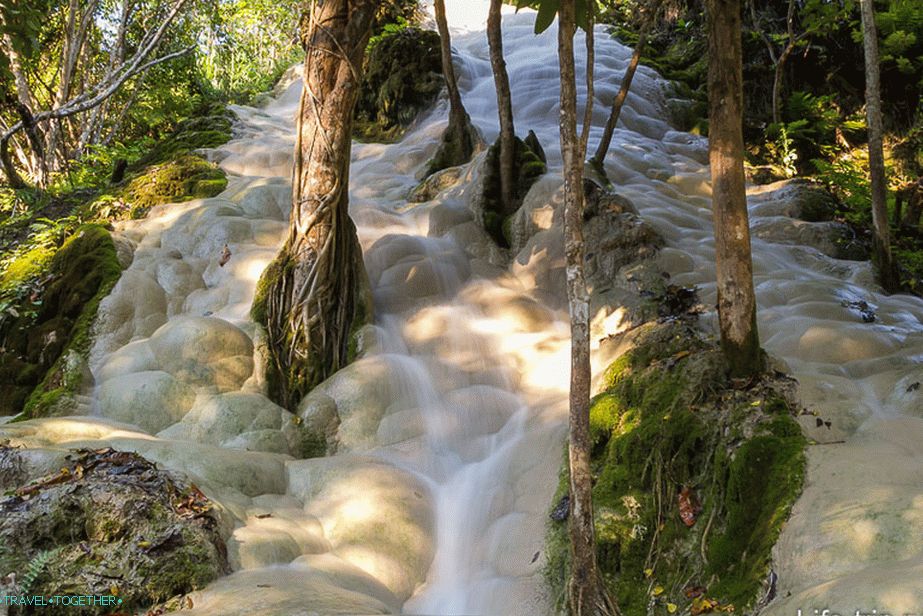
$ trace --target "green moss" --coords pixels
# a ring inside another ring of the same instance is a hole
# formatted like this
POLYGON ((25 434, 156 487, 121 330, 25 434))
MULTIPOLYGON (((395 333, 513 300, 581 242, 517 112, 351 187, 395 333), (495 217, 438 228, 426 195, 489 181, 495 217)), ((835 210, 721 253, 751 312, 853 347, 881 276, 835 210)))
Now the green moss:
POLYGON ((226 188, 227 180, 223 172, 214 165, 197 156, 187 154, 165 163, 147 168, 144 173, 137 175, 130 180, 122 192, 122 198, 130 204, 130 218, 142 218, 151 207, 167 203, 181 202, 199 198, 207 198, 217 195, 226 188))
POLYGON ((632 356, 631 354, 625 353, 612 362, 605 370, 603 376, 603 381, 605 389, 611 389, 630 373, 632 356))
POLYGON ((603 392, 592 399, 590 409, 590 438, 594 447, 606 444, 623 410, 617 397, 608 392, 603 392))
POLYGON ((43 245, 38 245, 25 252, 9 264, 0 278, 0 294, 4 295, 13 291, 17 287, 39 276, 48 266, 56 251, 54 247, 43 245))
POLYGON ((68 332, 57 331, 64 341, 62 351, 24 405, 23 418, 63 414, 68 410, 66 403, 80 388, 85 372, 85 360, 91 347, 91 330, 100 303, 109 293, 117 281, 122 271, 111 236, 105 228, 99 225, 84 225, 62 247, 54 257, 50 270, 56 279, 45 293, 47 315, 63 314, 74 318, 68 332))
POLYGON ((306 459, 320 457, 327 455, 327 443, 326 438, 323 434, 307 429, 302 429, 301 453, 301 457, 306 459))
POLYGON ((200 149, 217 147, 225 143, 230 139, 234 115, 222 105, 215 104, 197 111, 195 115, 179 123, 174 131, 156 144, 130 168, 130 172, 143 172, 146 167, 166 162, 200 149))
MULTIPOLYGON (((592 468, 596 479, 593 490, 598 561, 606 583, 624 615, 668 614, 667 603, 678 605, 680 614, 692 606, 683 589, 689 586, 704 586, 707 596, 744 613, 753 608, 769 568, 772 547, 803 484, 805 441, 784 397, 770 380, 744 392, 730 388, 719 351, 680 321, 645 325, 635 348, 611 364, 604 377, 606 390, 591 401, 592 468), (679 495, 686 488, 701 507, 691 528, 680 517, 679 495), (650 591, 658 585, 665 590, 655 596, 650 591)), ((563 600, 568 564, 566 522, 552 522, 549 526, 547 580, 555 597, 563 600)), ((555 503, 567 490, 566 465, 555 503)))
POLYGON ((267 326, 267 309, 268 293, 275 285, 283 274, 292 266, 291 261, 282 253, 268 265, 261 275, 257 283, 255 290, 253 303, 251 307, 250 316, 253 321, 263 326, 267 326))
POLYGON ((725 499, 726 519, 725 528, 709 545, 709 557, 708 570, 719 579, 710 591, 736 605, 747 605, 764 579, 771 563, 771 551, 803 483, 805 462, 803 439, 800 434, 787 436, 763 435, 755 437, 740 446, 727 466, 727 478, 725 499))
POLYGON ((423 179, 443 169, 467 163, 471 158, 480 140, 478 133, 470 122, 470 118, 466 116, 464 122, 450 118, 450 122, 443 134, 435 154, 429 162, 423 179))

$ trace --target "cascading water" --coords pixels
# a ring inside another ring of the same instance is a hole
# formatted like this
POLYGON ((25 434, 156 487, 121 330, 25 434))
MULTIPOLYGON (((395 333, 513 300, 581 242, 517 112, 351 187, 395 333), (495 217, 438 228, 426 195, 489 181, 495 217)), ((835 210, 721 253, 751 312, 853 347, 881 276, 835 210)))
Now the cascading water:
MULTIPOLYGON (((261 337, 248 316, 256 281, 285 236, 297 83, 264 109, 239 108, 238 137, 214 153, 231 177, 227 191, 218 198, 156 208, 147 219, 120 225, 122 253, 132 263, 102 309, 91 365, 97 382, 88 416, 3 426, 2 435, 31 447, 97 446, 103 443, 139 452, 168 468, 189 474, 222 507, 234 528, 229 548, 235 573, 194 594, 195 614, 417 613, 422 614, 537 614, 551 612, 542 584, 544 523, 562 459, 569 360, 560 223, 551 210, 561 199, 556 32, 533 35, 534 13, 505 14, 503 28, 517 130, 535 130, 549 158, 549 172, 526 198, 539 230, 507 267, 467 209, 478 171, 467 167, 459 183, 425 204, 405 200, 446 124, 444 103, 429 114, 398 145, 355 144, 350 177, 350 208, 359 232, 376 301, 377 323, 363 332, 362 358, 313 392, 300 409, 307 422, 338 413, 338 455, 297 461, 297 421, 262 396, 261 337), (224 267, 217 262, 225 244, 233 255, 224 267)), ((783 215, 787 192, 753 190, 750 203, 756 237, 753 246, 762 340, 770 352, 785 359, 799 380, 804 403, 832 425, 816 427, 812 416, 804 426, 817 441, 846 441, 812 448, 807 489, 775 551, 782 589, 772 614, 850 604, 865 610, 913 611, 923 600, 923 425, 919 390, 923 306, 917 298, 880 295, 868 264, 833 260, 797 242, 804 225, 783 215), (848 303, 863 300, 876 311, 877 321, 865 324, 848 303)), ((705 304, 714 303, 714 272, 706 141, 671 129, 665 120, 663 82, 642 66, 633 84, 606 166, 608 177, 669 242, 658 258, 675 283, 699 285, 705 304)), ((489 142, 496 136, 496 102, 483 29, 486 1, 449 2, 460 84, 468 111, 489 142)), ((631 52, 598 29, 595 106, 590 144, 598 137, 631 52)))

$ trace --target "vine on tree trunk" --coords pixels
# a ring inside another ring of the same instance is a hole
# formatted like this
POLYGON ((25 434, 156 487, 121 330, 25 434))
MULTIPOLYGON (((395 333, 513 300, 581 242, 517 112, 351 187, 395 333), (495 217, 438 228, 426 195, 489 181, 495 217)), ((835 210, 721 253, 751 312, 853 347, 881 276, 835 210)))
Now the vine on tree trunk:
POLYGON ((294 161, 293 202, 289 238, 275 262, 264 273, 261 292, 254 305, 254 314, 266 325, 271 359, 268 378, 272 395, 282 404, 293 409, 308 391, 350 361, 352 333, 368 319, 371 304, 367 295, 368 285, 355 228, 348 214, 348 185, 353 111, 360 84, 363 58, 376 8, 374 1, 337 1, 311 5, 305 43, 304 89, 300 103, 294 161))

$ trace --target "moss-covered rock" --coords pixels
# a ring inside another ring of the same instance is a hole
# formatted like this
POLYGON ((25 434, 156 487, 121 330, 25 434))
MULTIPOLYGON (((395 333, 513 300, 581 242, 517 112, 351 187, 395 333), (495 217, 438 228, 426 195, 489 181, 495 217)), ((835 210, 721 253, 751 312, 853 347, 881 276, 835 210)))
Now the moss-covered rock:
POLYGON ((435 32, 414 27, 408 27, 395 31, 387 32, 373 41, 367 54, 364 76, 355 108, 353 133, 356 138, 364 141, 391 142, 399 140, 406 128, 416 117, 418 113, 432 104, 444 85, 442 74, 439 36, 435 32))
POLYGON ((789 208, 789 215, 808 222, 821 222, 832 221, 837 217, 838 211, 843 207, 836 197, 820 184, 808 181, 796 181, 789 184, 792 189, 789 208))
MULTIPOLYGON (((66 468, 57 473, 19 483, 4 481, 3 489, 10 490, 0 504, 0 571, 17 573, 20 593, 50 595, 115 595, 121 600, 120 611, 147 606, 202 587, 228 570, 225 545, 217 518, 208 499, 193 485, 184 485, 137 454, 107 449, 75 452, 66 468)), ((17 450, 3 447, 3 462, 15 465, 17 450)), ((89 614, 110 613, 112 608, 85 606, 80 611, 89 614)), ((6 479, 19 479, 13 474, 6 479)))
POLYGON ((167 162, 146 168, 144 172, 134 176, 122 190, 121 197, 129 206, 129 218, 142 218, 150 208, 161 204, 187 201, 192 199, 213 197, 223 191, 227 185, 226 175, 217 166, 196 155, 186 154, 167 162))
POLYGON ((60 408, 61 396, 78 391, 87 371, 82 360, 90 348, 90 329, 100 301, 108 294, 121 272, 114 244, 108 231, 100 225, 86 225, 79 228, 53 256, 40 287, 31 295, 20 300, 15 320, 5 322, 0 329, 4 350, 0 354, 0 410, 4 414, 12 414, 24 409, 29 416, 47 415, 53 408, 65 413, 65 408, 60 408))
MULTIPOLYGON (((709 611, 733 605, 737 612, 751 613, 760 600, 769 571, 772 547, 804 482, 805 442, 788 401, 789 381, 766 378, 748 389, 737 389, 727 380, 722 357, 715 344, 703 340, 687 319, 645 324, 634 348, 611 365, 604 376, 605 389, 591 401, 592 466, 596 481, 593 491, 598 557, 605 581, 625 616, 709 611)), ((552 522, 549 528, 547 578, 554 592, 561 598, 567 577, 568 553, 565 521, 552 522)), ((564 476, 555 503, 568 491, 564 476)))

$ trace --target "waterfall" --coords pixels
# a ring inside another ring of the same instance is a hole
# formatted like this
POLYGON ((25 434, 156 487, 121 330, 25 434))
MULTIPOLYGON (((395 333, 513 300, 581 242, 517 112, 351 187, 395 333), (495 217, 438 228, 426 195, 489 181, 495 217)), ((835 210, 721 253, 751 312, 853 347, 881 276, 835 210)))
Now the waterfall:
MULTIPOLYGON (((445 100, 420 118, 400 144, 353 144, 349 210, 356 223, 376 301, 376 324, 364 330, 362 358, 312 396, 313 408, 338 405, 340 448, 332 458, 294 460, 292 418, 265 398, 260 367, 264 342, 248 315, 258 277, 277 252, 287 230, 294 124, 300 86, 295 72, 264 109, 239 107, 236 139, 212 153, 231 179, 220 197, 155 208, 147 219, 118 225, 119 242, 134 258, 102 309, 91 364, 97 383, 88 417, 57 424, 28 422, 2 429, 30 446, 104 443, 135 450, 193 478, 226 510, 235 527, 230 546, 235 573, 195 595, 195 613, 297 613, 285 607, 310 605, 326 614, 400 610, 413 614, 539 614, 551 611, 542 580, 545 522, 560 470, 566 429, 569 343, 558 224, 552 220, 506 265, 467 209, 477 178, 476 164, 463 170, 461 181, 426 203, 406 202, 448 119, 445 100), (246 427, 227 438, 229 416, 246 427), (216 263, 225 244, 233 255, 223 268, 216 263)), ((770 607, 772 614, 791 614, 847 597, 868 608, 911 611, 920 604, 923 539, 923 406, 914 386, 921 379, 923 303, 915 297, 882 295, 867 262, 837 261, 798 241, 804 225, 783 215, 787 193, 752 187, 749 200, 754 230, 753 250, 761 336, 766 350, 785 361, 800 382, 803 404, 833 425, 817 427, 813 415, 803 423, 813 439, 846 443, 811 447, 808 485, 774 554, 782 588, 792 592, 770 607), (862 300, 876 312, 875 322, 863 322, 852 306, 862 300)), ((706 140, 670 128, 667 84, 643 65, 634 79, 605 168, 616 187, 668 241, 658 259, 675 284, 698 285, 704 304, 715 304, 714 259, 706 140)), ((549 173, 534 186, 523 206, 539 211, 559 198, 561 180, 556 25, 536 37, 533 12, 504 8, 503 33, 517 133, 535 130, 548 157, 549 173)), ((462 96, 473 121, 489 143, 497 136, 496 101, 484 30, 486 0, 448 2, 462 96)), ((632 51, 597 27, 595 104, 589 146, 598 139, 632 51)), ((584 84, 578 83, 578 110, 586 103, 584 84)), ((707 312, 702 324, 714 330, 715 314, 707 312)))

